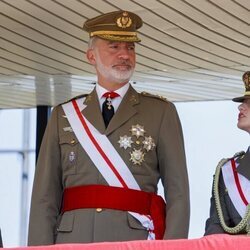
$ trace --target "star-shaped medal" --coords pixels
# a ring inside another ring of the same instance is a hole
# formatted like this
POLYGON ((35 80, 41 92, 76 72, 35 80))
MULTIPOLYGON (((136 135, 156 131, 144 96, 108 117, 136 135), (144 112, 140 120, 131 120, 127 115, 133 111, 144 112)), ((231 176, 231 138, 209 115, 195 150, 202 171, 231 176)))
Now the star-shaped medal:
POLYGON ((133 142, 131 138, 132 137, 130 137, 126 135, 122 136, 120 136, 120 140, 117 142, 119 143, 121 148, 128 149, 126 148, 131 147, 131 145, 133 142))
POLYGON ((132 125, 132 127, 130 131, 132 132, 132 135, 136 136, 138 139, 140 136, 144 136, 144 134, 146 131, 145 132, 144 127, 138 124, 136 125, 132 125))
POLYGON ((153 149, 155 146, 155 144, 153 139, 150 135, 149 137, 145 137, 143 142, 142 142, 144 146, 142 147, 148 151, 153 150, 153 149))
POLYGON ((138 150, 134 149, 133 150, 130 154, 131 158, 129 159, 134 163, 132 164, 140 165, 142 165, 140 164, 144 161, 144 157, 145 153, 143 153, 141 149, 138 150))

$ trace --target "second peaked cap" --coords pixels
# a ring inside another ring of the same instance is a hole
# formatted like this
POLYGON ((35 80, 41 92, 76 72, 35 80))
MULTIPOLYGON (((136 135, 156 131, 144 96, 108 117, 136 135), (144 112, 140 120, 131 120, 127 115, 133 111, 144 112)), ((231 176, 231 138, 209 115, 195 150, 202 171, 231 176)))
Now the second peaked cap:
POLYGON ((141 42, 137 35, 137 30, 141 27, 143 23, 141 18, 137 14, 127 11, 122 10, 120 11, 116 11, 103 14, 88 20, 83 24, 83 29, 88 32, 90 37, 98 36, 99 37, 106 40, 116 41, 133 42, 141 42))
POLYGON ((243 83, 244 81, 245 92, 243 96, 233 98, 232 100, 235 102, 242 102, 246 99, 250 99, 250 71, 248 71, 244 73, 242 77, 243 83))

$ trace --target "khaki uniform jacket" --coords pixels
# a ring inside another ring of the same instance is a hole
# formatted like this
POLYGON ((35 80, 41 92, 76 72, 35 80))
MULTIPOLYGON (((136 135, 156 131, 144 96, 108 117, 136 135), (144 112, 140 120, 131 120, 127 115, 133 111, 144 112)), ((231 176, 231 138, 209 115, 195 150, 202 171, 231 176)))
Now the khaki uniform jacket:
MULTIPOLYGON (((241 220, 242 218, 237 211, 234 206, 227 191, 223 178, 222 173, 220 174, 219 185, 219 193, 222 210, 224 217, 225 222, 227 226, 231 227, 235 227, 241 220)), ((210 206, 210 215, 206 222, 205 231, 205 235, 226 233, 222 227, 221 227, 216 208, 214 194, 212 191, 212 194, 210 206)), ((237 168, 237 172, 245 177, 250 180, 250 170, 249 166, 250 160, 250 155, 249 151, 243 156, 245 157, 238 157, 235 161, 239 164, 237 168)), ((243 233, 247 233, 245 232, 240 232, 243 233)))
MULTIPOLYGON (((190 212, 189 207, 189 189, 182 130, 176 110, 172 103, 153 96, 148 96, 138 93, 130 86, 118 109, 107 128, 105 127, 95 89, 86 97, 85 102, 87 106, 82 112, 86 119, 102 133, 106 135, 123 159, 134 176, 140 187, 144 191, 157 193, 157 185, 160 178, 164 187, 164 192, 167 203, 166 230, 164 238, 186 238, 188 234, 190 212), (146 132, 145 136, 151 136, 156 144, 154 149, 145 153, 144 160, 141 165, 134 165, 130 159, 131 148, 121 148, 118 142, 122 135, 132 136, 130 128, 138 124, 143 126, 146 132)), ((36 169, 31 204, 28 245, 43 245, 59 243, 70 243, 139 240, 147 238, 148 233, 137 220, 126 212, 117 210, 105 209, 99 212, 94 209, 79 209, 61 214, 60 209, 64 189, 68 187, 93 184, 108 185, 79 143, 73 132, 64 131, 64 128, 70 126, 61 105, 54 108, 43 139, 36 169)))

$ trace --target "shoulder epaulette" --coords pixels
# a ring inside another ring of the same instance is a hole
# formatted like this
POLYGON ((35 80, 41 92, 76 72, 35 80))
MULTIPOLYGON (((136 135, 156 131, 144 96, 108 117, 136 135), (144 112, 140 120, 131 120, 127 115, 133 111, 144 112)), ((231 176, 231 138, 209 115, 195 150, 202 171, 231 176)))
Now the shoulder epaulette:
POLYGON ((244 151, 240 151, 240 152, 235 153, 233 157, 231 159, 235 158, 242 157, 246 154, 245 153, 244 151))
POLYGON ((69 102, 75 99, 82 98, 82 97, 86 97, 90 94, 83 94, 76 96, 60 104, 64 104, 69 102))
POLYGON ((159 95, 154 95, 150 93, 144 91, 140 93, 142 95, 148 97, 156 98, 161 100, 164 101, 169 102, 167 98, 164 97, 159 95))

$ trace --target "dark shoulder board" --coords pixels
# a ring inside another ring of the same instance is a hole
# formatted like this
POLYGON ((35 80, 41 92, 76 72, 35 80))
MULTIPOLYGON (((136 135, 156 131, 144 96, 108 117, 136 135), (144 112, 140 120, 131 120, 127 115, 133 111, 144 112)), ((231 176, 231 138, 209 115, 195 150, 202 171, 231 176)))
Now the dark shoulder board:
POLYGON ((140 93, 142 95, 148 97, 159 99, 166 102, 169 102, 168 99, 162 96, 158 95, 154 95, 150 93, 144 91, 140 93))

